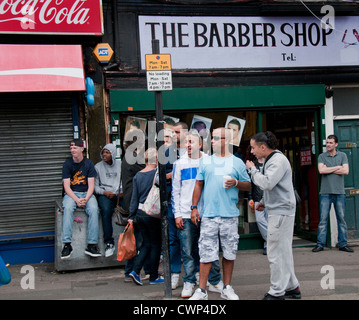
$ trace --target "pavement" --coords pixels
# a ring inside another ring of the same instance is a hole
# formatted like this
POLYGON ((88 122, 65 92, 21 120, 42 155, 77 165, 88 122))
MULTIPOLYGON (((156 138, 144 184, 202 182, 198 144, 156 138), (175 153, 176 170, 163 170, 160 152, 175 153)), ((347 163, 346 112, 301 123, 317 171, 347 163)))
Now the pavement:
MULTIPOLYGON (((165 297, 164 284, 151 285, 145 280, 143 286, 124 282, 124 266, 116 267, 60 273, 54 270, 54 263, 43 263, 31 265, 17 265, 8 267, 12 277, 11 283, 0 287, 0 300, 132 300, 138 302, 149 300, 154 302, 157 301, 172 300, 182 304, 181 292, 183 282, 180 276, 180 286, 176 289, 171 291, 172 297, 165 297)), ((359 300, 359 247, 353 247, 354 253, 342 252, 335 248, 327 248, 323 251, 318 253, 311 253, 311 247, 293 248, 296 275, 299 280, 302 294, 302 300, 359 300)), ((270 287, 270 275, 269 264, 266 256, 262 254, 262 250, 250 250, 246 251, 238 251, 231 284, 241 300, 261 300, 270 287)), ((209 300, 223 300, 219 294, 209 292, 209 300)))

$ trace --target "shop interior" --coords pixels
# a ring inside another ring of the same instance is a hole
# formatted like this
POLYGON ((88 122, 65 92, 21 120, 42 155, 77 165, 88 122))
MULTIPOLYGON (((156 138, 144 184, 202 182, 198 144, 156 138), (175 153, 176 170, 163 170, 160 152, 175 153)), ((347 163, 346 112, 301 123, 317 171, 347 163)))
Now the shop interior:
MULTIPOLYGON (((307 109, 293 110, 282 108, 278 110, 257 110, 253 111, 235 110, 225 110, 206 112, 195 112, 191 111, 169 112, 164 111, 164 119, 173 118, 177 120, 186 122, 190 128, 194 121, 200 119, 208 119, 211 131, 215 128, 226 126, 230 118, 242 119, 245 123, 239 146, 233 146, 233 153, 245 162, 248 157, 250 137, 258 131, 271 131, 276 135, 278 142, 278 149, 286 155, 293 167, 293 183, 302 200, 301 204, 297 208, 294 234, 301 238, 312 241, 316 241, 316 235, 319 219, 317 161, 317 146, 319 142, 317 109, 307 109)), ((239 205, 243 213, 240 218, 239 229, 239 234, 259 234, 254 215, 248 207, 248 195, 241 192, 239 205)), ((125 132, 129 126, 129 121, 134 117, 142 120, 141 129, 144 129, 143 124, 147 121, 156 119, 153 114, 122 114, 118 115, 120 120, 120 137, 122 142, 125 132)), ((148 136, 148 128, 146 128, 146 133, 148 136)))

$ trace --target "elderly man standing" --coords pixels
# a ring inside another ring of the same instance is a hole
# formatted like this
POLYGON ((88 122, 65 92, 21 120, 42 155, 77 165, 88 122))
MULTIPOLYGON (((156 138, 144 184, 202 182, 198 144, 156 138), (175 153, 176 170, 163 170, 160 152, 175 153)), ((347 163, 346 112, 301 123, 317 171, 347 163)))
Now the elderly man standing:
POLYGON ((292 244, 294 223, 296 207, 296 203, 292 178, 292 171, 291 166, 287 158, 280 151, 276 150, 277 142, 276 138, 272 132, 261 132, 254 135, 250 140, 251 152, 258 158, 265 158, 262 172, 256 168, 252 161, 246 161, 246 167, 250 172, 253 182, 263 190, 263 199, 257 204, 256 209, 262 211, 267 207, 268 215, 267 246, 267 256, 270 264, 271 282, 271 286, 269 291, 262 300, 282 300, 285 298, 292 298, 301 299, 301 294, 299 288, 299 284, 294 272, 294 266, 292 250, 292 244))
POLYGON ((223 128, 218 128, 213 131, 212 144, 214 155, 204 158, 200 165, 192 198, 191 216, 191 220, 196 226, 200 219, 197 207, 202 193, 203 193, 203 216, 201 219, 201 224, 199 244, 200 266, 200 272, 199 287, 189 300, 208 300, 208 295, 206 289, 206 285, 213 262, 219 259, 219 240, 220 240, 223 253, 222 268, 223 266, 223 289, 221 293, 221 297, 228 300, 238 300, 239 298, 230 285, 235 261, 238 248, 238 217, 240 213, 237 207, 238 199, 238 190, 249 191, 251 188, 251 183, 244 164, 242 160, 232 155, 229 149, 231 137, 231 130, 223 128))

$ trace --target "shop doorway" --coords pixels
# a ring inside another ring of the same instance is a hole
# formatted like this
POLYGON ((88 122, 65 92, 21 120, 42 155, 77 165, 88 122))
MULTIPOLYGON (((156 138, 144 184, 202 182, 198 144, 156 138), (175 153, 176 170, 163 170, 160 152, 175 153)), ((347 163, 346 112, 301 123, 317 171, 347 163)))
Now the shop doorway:
POLYGON ((359 120, 348 120, 344 121, 334 121, 335 133, 339 139, 338 148, 339 150, 346 153, 349 161, 349 175, 345 176, 346 207, 345 219, 347 224, 348 230, 347 234, 348 240, 359 240, 359 170, 358 166, 359 154, 359 120))
POLYGON ((317 231, 319 220, 319 185, 317 169, 317 163, 319 140, 319 132, 318 115, 316 109, 311 111, 269 112, 263 113, 263 131, 268 130, 273 132, 276 136, 278 140, 278 149, 282 151, 290 161, 293 171, 293 179, 294 185, 303 202, 297 208, 294 233, 301 238, 316 242, 317 231))

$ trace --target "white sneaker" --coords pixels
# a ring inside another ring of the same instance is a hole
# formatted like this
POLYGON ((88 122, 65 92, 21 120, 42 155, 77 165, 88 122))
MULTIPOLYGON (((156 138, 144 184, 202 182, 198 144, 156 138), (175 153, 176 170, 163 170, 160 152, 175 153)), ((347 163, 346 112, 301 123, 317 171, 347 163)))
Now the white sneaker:
POLYGON ((239 300, 239 298, 237 294, 236 295, 232 287, 233 286, 228 285, 222 290, 221 295, 221 297, 227 300, 239 300))
POLYGON ((204 294, 200 288, 199 288, 195 290, 195 292, 189 300, 208 300, 208 296, 207 292, 205 293, 204 294))
POLYGON ((192 296, 194 288, 194 284, 193 284, 189 282, 184 282, 183 291, 182 289, 181 297, 184 298, 188 298, 192 296))
POLYGON ((114 253, 115 248, 113 244, 107 244, 105 250, 105 257, 109 257, 113 255, 114 253))
POLYGON ((179 275, 181 274, 176 273, 172 273, 171 276, 171 284, 172 290, 175 290, 177 288, 179 280, 179 275))
POLYGON ((223 288, 223 284, 224 285, 222 280, 220 280, 220 282, 216 285, 209 284, 209 286, 208 291, 216 293, 222 293, 223 288))

